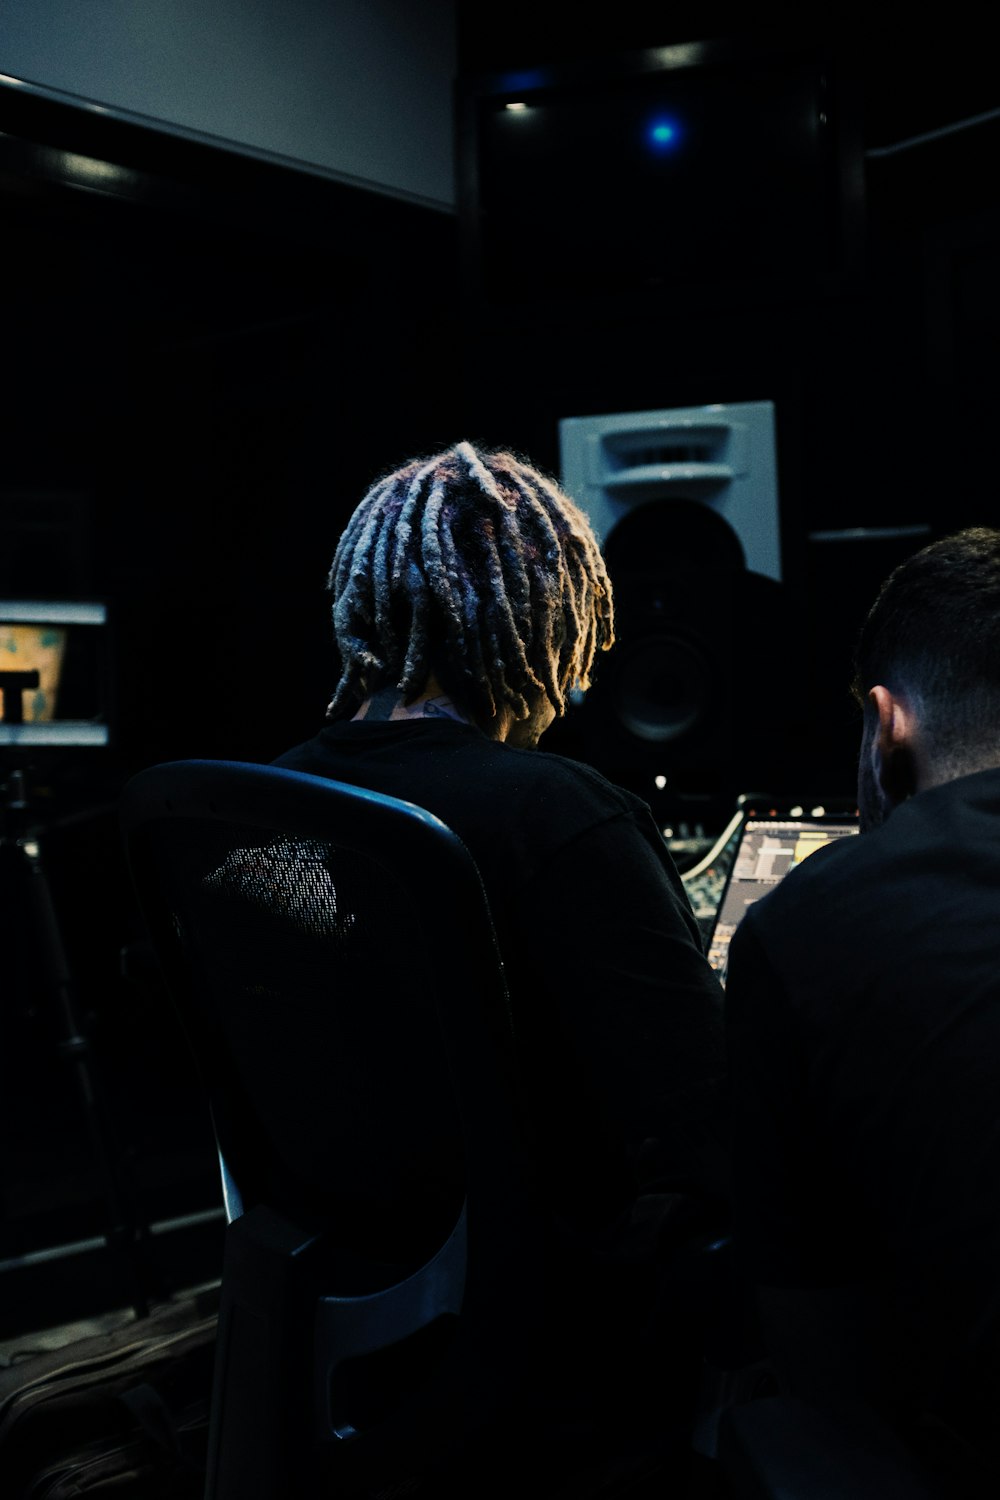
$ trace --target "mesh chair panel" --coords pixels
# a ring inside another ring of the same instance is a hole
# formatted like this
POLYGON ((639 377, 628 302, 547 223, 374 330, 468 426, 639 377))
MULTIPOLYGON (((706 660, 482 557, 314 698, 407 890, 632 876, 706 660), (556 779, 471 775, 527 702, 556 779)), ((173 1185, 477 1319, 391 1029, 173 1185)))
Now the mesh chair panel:
POLYGON ((245 825, 190 819, 161 824, 157 836, 160 877, 190 981, 187 1023, 198 1035, 196 1053, 208 1061, 218 1137, 247 1207, 263 1199, 305 1219, 328 1216, 332 1204, 341 1205, 345 1234, 364 1242, 389 1216, 397 1227, 400 1212, 412 1217, 415 1256, 458 1214, 463 1188, 459 1122, 429 981, 435 964, 448 962, 447 941, 436 935, 410 889, 376 859, 323 840, 264 835, 245 825), (247 1139, 255 1141, 252 1154, 239 1148, 247 1139))

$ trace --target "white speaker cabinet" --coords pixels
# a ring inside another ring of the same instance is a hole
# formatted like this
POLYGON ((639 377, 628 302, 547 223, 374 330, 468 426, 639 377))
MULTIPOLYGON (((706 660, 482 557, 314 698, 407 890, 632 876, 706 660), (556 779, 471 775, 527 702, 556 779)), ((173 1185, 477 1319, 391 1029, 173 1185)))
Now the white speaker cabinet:
POLYGON ((712 509, 729 524, 741 543, 747 569, 782 582, 774 404, 769 401, 563 418, 559 423, 561 486, 587 512, 602 548, 618 522, 635 507, 660 500, 698 502, 712 509))

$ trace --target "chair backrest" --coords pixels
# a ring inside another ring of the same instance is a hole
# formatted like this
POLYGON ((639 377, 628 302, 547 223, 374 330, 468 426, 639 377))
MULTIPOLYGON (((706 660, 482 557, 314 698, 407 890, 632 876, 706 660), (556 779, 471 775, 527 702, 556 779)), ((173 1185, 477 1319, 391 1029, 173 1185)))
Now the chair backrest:
POLYGON ((179 761, 143 770, 127 784, 120 804, 126 854, 141 914, 204 1079, 221 1158, 229 1210, 207 1494, 214 1500, 313 1493, 318 1480, 336 1479, 344 1492, 396 1478, 457 1453, 533 1377, 530 1331, 538 1325, 542 1226, 501 960, 478 870, 464 845, 440 820, 407 802, 290 770, 239 762, 179 761))

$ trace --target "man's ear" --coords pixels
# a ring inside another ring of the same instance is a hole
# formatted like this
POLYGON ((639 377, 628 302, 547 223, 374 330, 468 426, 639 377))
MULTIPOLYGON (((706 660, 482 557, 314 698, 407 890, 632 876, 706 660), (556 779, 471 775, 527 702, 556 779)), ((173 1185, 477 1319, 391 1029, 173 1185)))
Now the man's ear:
POLYGON ((891 754, 903 746, 912 744, 914 733, 914 717, 908 704, 884 685, 875 685, 870 689, 868 697, 875 707, 879 719, 878 739, 879 747, 883 754, 891 754))
POLYGON ((911 706, 902 698, 880 683, 870 689, 868 697, 878 715, 878 726, 875 738, 881 786, 892 804, 898 804, 916 791, 917 771, 915 755, 916 718, 911 706))

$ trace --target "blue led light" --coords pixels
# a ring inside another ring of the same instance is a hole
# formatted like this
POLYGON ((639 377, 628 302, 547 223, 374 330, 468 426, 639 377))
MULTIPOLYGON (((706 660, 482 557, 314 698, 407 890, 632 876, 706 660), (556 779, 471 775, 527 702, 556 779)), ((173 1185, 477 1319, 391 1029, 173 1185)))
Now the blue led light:
POLYGON ((674 149, 678 143, 680 134, 676 122, 661 117, 651 123, 648 130, 648 139, 653 148, 662 152, 674 149))
POLYGON ((545 69, 535 69, 533 70, 515 71, 502 76, 499 86, 503 93, 520 93, 544 87, 550 82, 549 72, 545 69))

